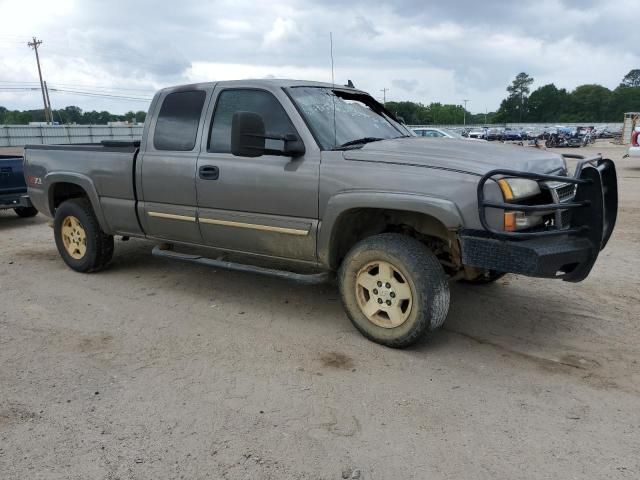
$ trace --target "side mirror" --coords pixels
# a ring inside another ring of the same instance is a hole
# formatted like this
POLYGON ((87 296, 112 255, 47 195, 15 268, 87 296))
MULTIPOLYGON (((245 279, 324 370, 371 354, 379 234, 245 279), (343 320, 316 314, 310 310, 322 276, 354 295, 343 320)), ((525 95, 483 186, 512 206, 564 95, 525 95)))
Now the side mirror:
POLYGON ((258 113, 241 111, 234 113, 232 118, 231 135, 231 153, 236 156, 257 157, 264 155, 265 151, 265 127, 263 118, 258 113))
POLYGON ((235 112, 232 118, 231 137, 231 153, 236 156, 257 157, 267 154, 294 157, 302 156, 305 152, 304 144, 298 135, 292 133, 283 135, 267 134, 266 135, 264 121, 261 115, 253 112, 241 112, 235 112), (267 140, 273 140, 282 142, 282 148, 267 148, 265 144, 267 140))

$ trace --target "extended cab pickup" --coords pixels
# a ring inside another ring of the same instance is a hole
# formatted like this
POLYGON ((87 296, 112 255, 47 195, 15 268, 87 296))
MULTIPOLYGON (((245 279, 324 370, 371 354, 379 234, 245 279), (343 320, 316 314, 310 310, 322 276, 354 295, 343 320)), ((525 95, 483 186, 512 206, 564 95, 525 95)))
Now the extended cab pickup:
POLYGON ((0 155, 0 210, 13 209, 18 216, 23 217, 34 217, 38 212, 31 204, 27 195, 27 188, 23 172, 23 157, 4 155, 0 155))
POLYGON ((581 160, 574 174, 569 174, 564 156, 540 150, 478 142, 418 138, 368 94, 353 88, 313 82, 278 80, 249 80, 188 85, 163 89, 153 99, 140 143, 105 142, 101 145, 27 147, 25 165, 32 202, 43 213, 54 218, 55 242, 62 258, 74 271, 91 272, 104 268, 113 256, 114 235, 152 239, 164 245, 153 249, 156 255, 216 266, 315 281, 336 271, 346 312, 356 328, 371 340, 393 347, 405 347, 443 324, 449 308, 449 280, 488 283, 509 272, 576 282, 585 279, 613 230, 617 209, 617 183, 614 163, 597 157, 581 160), (202 254, 202 250, 240 254, 249 261, 232 263, 218 253, 202 254), (258 265, 267 259, 287 266, 277 270, 258 265))

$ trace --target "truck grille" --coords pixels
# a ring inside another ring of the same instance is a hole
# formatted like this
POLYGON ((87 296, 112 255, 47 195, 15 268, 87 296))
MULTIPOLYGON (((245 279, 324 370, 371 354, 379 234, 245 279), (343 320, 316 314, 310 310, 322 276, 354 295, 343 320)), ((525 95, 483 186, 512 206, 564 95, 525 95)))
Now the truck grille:
MULTIPOLYGON (((575 197, 576 185, 572 184, 557 184, 552 187, 551 190, 552 197, 555 202, 562 203, 570 202, 575 197)), ((570 227, 572 213, 570 209, 558 210, 555 215, 555 223, 559 229, 565 229, 570 227)))
POLYGON ((576 186, 571 184, 566 184, 554 188, 560 202, 570 201, 575 195, 576 186))

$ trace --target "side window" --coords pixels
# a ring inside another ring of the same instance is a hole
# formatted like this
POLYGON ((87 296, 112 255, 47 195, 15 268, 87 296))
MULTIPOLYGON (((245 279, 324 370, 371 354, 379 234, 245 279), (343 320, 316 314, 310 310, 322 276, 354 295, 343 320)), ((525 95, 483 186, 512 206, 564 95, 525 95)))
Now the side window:
POLYGON ((197 131, 205 98, 206 92, 199 90, 170 93, 165 98, 159 113, 154 134, 154 147, 158 150, 181 151, 191 151, 195 146, 197 131))
MULTIPOLYGON (((221 92, 218 98, 214 114, 209 141, 208 151, 218 153, 230 153, 232 116, 235 112, 242 111, 252 112, 260 114, 264 120, 266 133, 277 134, 297 133, 287 114, 280 103, 271 93, 259 90, 241 89, 228 89, 221 92)), ((267 140, 267 148, 269 148, 269 140, 267 140)))

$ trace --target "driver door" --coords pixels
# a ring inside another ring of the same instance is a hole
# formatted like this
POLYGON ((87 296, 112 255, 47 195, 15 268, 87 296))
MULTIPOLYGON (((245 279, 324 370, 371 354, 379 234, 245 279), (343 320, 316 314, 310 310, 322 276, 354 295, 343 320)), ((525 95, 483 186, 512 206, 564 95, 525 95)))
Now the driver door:
POLYGON ((297 158, 275 155, 267 155, 251 158, 232 155, 230 150, 232 116, 237 111, 256 112, 264 118, 266 132, 273 134, 298 133, 290 114, 298 115, 289 103, 290 111, 285 110, 282 101, 275 95, 282 94, 287 101, 285 93, 252 88, 234 88, 216 87, 209 117, 208 128, 209 134, 199 156, 196 173, 196 188, 198 203, 198 219, 204 243, 216 248, 297 260, 312 261, 316 258, 316 233, 318 222, 319 151, 305 143, 307 154, 297 158))

